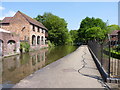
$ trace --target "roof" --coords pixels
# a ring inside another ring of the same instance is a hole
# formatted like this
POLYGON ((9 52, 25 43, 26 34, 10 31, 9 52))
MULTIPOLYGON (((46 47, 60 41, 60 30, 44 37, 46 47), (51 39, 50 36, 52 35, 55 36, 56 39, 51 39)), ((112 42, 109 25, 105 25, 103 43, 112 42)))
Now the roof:
POLYGON ((118 33, 120 30, 115 30, 111 32, 110 35, 118 35, 118 33))
POLYGON ((117 32, 120 33, 120 30, 117 32))
POLYGON ((5 17, 2 21, 2 23, 10 23, 10 20, 13 18, 11 17, 5 17))
POLYGON ((10 31, 5 30, 1 28, 0 27, 0 32, 11 33, 10 31))
POLYGON ((32 18, 23 13, 19 11, 17 12, 19 13, 30 23, 40 27, 45 29, 48 30, 43 24, 32 18))
POLYGON ((118 41, 118 38, 117 37, 113 37, 112 39, 111 37, 111 41, 118 41))
MULTIPOLYGON (((29 23, 40 27, 44 29, 48 30, 43 24, 32 18, 23 13, 19 11, 16 13, 20 13, 29 23)), ((14 16, 12 17, 5 17, 2 21, 1 23, 10 23, 10 22, 14 16)))

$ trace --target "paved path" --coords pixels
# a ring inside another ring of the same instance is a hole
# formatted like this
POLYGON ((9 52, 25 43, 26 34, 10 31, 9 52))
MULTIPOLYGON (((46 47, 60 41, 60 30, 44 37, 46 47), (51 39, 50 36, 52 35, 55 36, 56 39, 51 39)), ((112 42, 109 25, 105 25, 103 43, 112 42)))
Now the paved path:
POLYGON ((13 87, 16 88, 103 88, 102 84, 99 82, 98 78, 101 77, 96 67, 89 51, 86 45, 82 46, 80 46, 77 50, 70 54, 58 60, 57 61, 50 64, 43 68, 31 75, 22 80, 17 84, 13 87))

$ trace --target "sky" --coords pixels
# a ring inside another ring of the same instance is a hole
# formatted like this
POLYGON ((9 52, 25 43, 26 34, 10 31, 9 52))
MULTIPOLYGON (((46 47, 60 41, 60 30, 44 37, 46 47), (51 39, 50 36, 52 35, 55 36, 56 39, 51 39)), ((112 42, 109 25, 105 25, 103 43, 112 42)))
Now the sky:
POLYGON ((71 30, 75 30, 79 29, 80 25, 80 23, 84 18, 88 16, 89 17, 101 18, 104 22, 107 22, 108 19, 108 25, 114 24, 118 24, 118 2, 2 2, 0 5, 0 19, 3 19, 5 17, 10 17, 14 15, 18 10, 33 18, 37 16, 38 15, 43 15, 45 11, 46 12, 51 12, 53 14, 65 19, 68 24, 68 29, 71 30))

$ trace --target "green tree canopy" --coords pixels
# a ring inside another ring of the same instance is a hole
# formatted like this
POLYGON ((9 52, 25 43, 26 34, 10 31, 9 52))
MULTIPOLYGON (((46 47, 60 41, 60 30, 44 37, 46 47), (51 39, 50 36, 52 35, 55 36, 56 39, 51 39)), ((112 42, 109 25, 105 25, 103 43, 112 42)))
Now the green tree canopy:
MULTIPOLYGON (((93 37, 96 38, 98 38, 98 36, 101 36, 98 34, 100 34, 99 31, 105 35, 106 33, 106 23, 101 20, 103 19, 97 18, 91 17, 93 18, 85 17, 87 18, 83 19, 80 25, 80 27, 78 31, 78 33, 79 41, 83 41, 82 42, 86 41, 90 39, 93 39, 93 37), (94 35, 89 35, 92 34, 94 35)), ((104 37, 102 35, 101 37, 99 37, 99 38, 104 37)))
POLYGON ((86 33, 87 40, 100 39, 100 40, 104 38, 105 37, 104 33, 105 35, 105 30, 103 30, 99 27, 91 27, 93 28, 88 28, 85 33, 86 33))
POLYGON ((71 30, 70 32, 71 38, 73 42, 73 43, 77 43, 78 42, 77 38, 78 40, 78 30, 71 30))
POLYGON ((111 25, 107 26, 108 32, 109 33, 110 33, 115 30, 120 30, 120 26, 118 25, 112 24, 114 25, 111 25))
POLYGON ((46 28, 48 28, 48 39, 53 43, 56 45, 62 45, 70 41, 69 39, 70 39, 69 35, 70 36, 68 32, 67 25, 66 21, 64 19, 52 14, 53 13, 44 13, 44 15, 43 16, 39 15, 35 18, 36 20, 43 23, 46 28))

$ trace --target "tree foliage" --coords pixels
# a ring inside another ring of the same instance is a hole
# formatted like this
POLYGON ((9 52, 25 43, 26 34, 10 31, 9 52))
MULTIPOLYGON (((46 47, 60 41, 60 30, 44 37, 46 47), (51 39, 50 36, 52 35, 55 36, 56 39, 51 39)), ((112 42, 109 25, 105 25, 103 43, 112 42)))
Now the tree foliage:
POLYGON ((48 28, 48 38, 50 41, 51 42, 55 44, 56 45, 61 45, 65 44, 71 40, 68 39, 70 39, 69 35, 70 36, 68 32, 67 25, 66 21, 64 19, 52 14, 53 13, 44 13, 44 15, 43 16, 39 15, 35 18, 36 20, 43 23, 46 28, 48 28))
POLYGON ((91 17, 93 18, 85 17, 87 18, 83 19, 80 25, 80 27, 78 31, 79 42, 80 41, 84 42, 91 39, 98 39, 96 38, 102 39, 106 33, 106 23, 101 20, 103 19, 97 18, 91 17))
POLYGON ((73 43, 77 43, 78 41, 78 30, 71 30, 70 32, 71 38, 73 42, 73 43))
POLYGON ((85 33, 86 33, 86 36, 84 37, 87 37, 87 40, 100 39, 100 40, 104 38, 105 36, 105 30, 103 30, 99 27, 91 27, 93 28, 88 28, 85 33))
POLYGON ((20 44, 20 48, 21 52, 25 52, 23 51, 28 52, 29 52, 30 47, 29 43, 25 42, 21 42, 20 44))
POLYGON ((108 32, 109 33, 110 33, 115 30, 120 30, 120 26, 118 25, 112 24, 114 25, 111 25, 107 26, 108 32))

